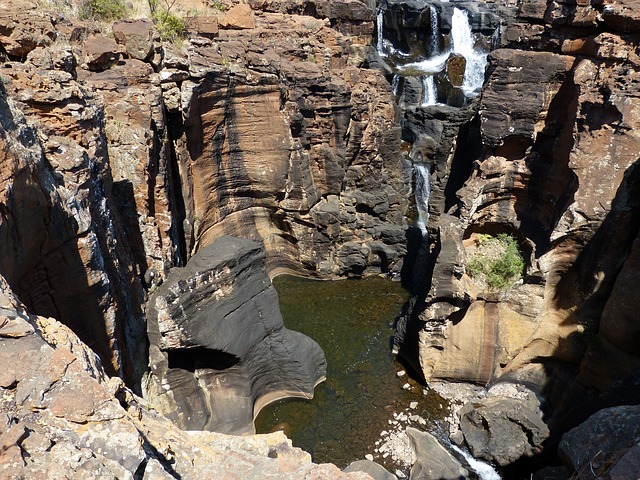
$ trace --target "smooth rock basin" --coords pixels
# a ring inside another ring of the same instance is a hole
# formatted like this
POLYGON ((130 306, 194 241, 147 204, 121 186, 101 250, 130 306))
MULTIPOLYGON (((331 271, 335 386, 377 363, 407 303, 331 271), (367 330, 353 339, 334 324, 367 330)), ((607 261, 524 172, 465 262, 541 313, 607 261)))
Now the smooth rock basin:
POLYGON ((327 380, 316 387, 314 400, 308 401, 295 399, 279 401, 265 407, 258 416, 255 423, 258 434, 281 429, 292 439, 293 444, 309 452, 317 463, 331 462, 342 468, 355 460, 362 459, 368 454, 392 471, 403 466, 393 463, 390 455, 385 458, 374 451, 382 432, 396 429, 394 413, 404 412, 408 415, 420 415, 428 423, 421 428, 428 431, 438 430, 437 422, 447 413, 443 400, 433 392, 424 393, 422 386, 405 376, 398 377, 397 373, 404 369, 394 358, 391 352, 394 319, 399 313, 409 294, 398 283, 378 277, 357 280, 317 281, 281 275, 273 280, 280 298, 280 306, 286 327, 304 333, 317 341, 324 350, 328 363, 327 380), (415 409, 409 409, 412 402, 418 402, 415 409), (408 382, 412 390, 405 389, 408 382))

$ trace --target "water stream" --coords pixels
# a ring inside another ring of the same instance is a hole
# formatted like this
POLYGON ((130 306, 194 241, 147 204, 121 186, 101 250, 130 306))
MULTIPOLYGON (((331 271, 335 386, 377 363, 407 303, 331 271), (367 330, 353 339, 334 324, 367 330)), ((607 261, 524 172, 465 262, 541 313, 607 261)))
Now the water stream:
POLYGON ((421 163, 414 164, 415 180, 415 203, 418 214, 417 226, 421 229, 424 238, 427 234, 427 226, 429 217, 428 204, 431 191, 429 166, 421 163))
POLYGON ((396 375, 403 368, 391 355, 391 342, 394 320, 408 298, 408 294, 399 283, 378 277, 359 280, 317 281, 281 275, 273 280, 280 297, 280 307, 287 327, 309 335, 317 341, 325 352, 328 364, 327 380, 316 387, 313 401, 294 399, 280 401, 265 407, 256 419, 256 429, 260 433, 281 429, 292 439, 293 444, 311 453, 315 462, 331 462, 342 467, 369 454, 393 472, 398 468, 390 459, 375 453, 376 443, 381 437, 381 432, 391 429, 395 413, 408 411, 412 402, 416 402, 410 412, 427 420, 422 429, 433 431, 438 429, 437 424, 447 410, 443 400, 432 391, 424 392, 422 386, 404 376, 396 375))

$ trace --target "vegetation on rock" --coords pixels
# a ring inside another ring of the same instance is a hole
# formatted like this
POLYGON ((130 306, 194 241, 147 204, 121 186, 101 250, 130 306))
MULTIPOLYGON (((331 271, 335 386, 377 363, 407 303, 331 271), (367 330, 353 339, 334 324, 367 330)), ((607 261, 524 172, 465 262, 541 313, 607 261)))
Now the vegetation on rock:
POLYGON ((98 20, 114 20, 123 18, 126 14, 127 10, 124 0, 84 0, 81 7, 80 12, 81 17, 87 19, 91 18, 98 20))
POLYGON ((478 237, 473 251, 466 265, 467 273, 473 278, 486 282, 487 286, 494 289, 501 289, 510 286, 521 278, 525 267, 525 263, 515 238, 505 233, 494 236, 483 234, 478 237))
POLYGON ((176 1, 171 1, 165 0, 163 6, 159 5, 159 0, 150 0, 149 4, 151 11, 153 20, 162 39, 166 41, 174 42, 181 38, 185 38, 187 34, 188 24, 186 20, 180 16, 171 11, 176 1))

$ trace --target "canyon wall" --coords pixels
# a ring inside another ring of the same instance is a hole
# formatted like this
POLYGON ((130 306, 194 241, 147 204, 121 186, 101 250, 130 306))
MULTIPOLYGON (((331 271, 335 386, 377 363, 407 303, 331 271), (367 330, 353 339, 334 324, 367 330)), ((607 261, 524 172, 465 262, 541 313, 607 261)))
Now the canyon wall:
MULTIPOLYGON (((629 310, 638 236, 637 177, 640 143, 638 132, 639 19, 637 2, 584 2, 522 1, 514 11, 513 20, 501 28, 500 48, 490 53, 483 90, 467 121, 450 143, 447 168, 432 149, 426 153, 433 166, 429 224, 431 254, 425 262, 433 277, 417 287, 414 312, 399 323, 398 349, 431 382, 443 380, 471 382, 492 387, 514 384, 537 395, 537 401, 521 403, 522 410, 533 414, 540 406, 550 432, 520 416, 517 421, 522 429, 523 449, 510 459, 472 450, 488 459, 504 465, 541 452, 543 441, 552 446, 563 432, 603 406, 637 401, 637 391, 620 385, 632 385, 640 367, 637 346, 638 317, 629 310), (515 239, 527 265, 521 279, 506 288, 493 288, 471 272, 470 261, 482 242, 503 233, 515 239)), ((402 135, 420 148, 415 123, 429 136, 439 107, 408 107, 402 135)), ((509 414, 497 398, 462 413, 463 421, 477 422, 478 432, 509 414)), ((462 430, 469 445, 474 443, 474 435, 493 435, 462 430)))

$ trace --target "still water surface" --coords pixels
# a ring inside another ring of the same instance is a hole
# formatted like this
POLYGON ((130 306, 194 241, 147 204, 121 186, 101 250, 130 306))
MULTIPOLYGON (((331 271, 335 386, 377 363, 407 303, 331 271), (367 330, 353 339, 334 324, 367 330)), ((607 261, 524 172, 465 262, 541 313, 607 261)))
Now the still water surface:
MULTIPOLYGON (((273 280, 280 298, 280 306, 286 327, 304 333, 317 341, 324 350, 328 363, 327 380, 316 387, 313 401, 290 399, 277 402, 264 408, 256 420, 256 428, 259 434, 283 428, 295 445, 311 453, 315 463, 331 462, 342 468, 369 453, 374 454, 375 443, 384 429, 389 430, 393 413, 404 411, 411 402, 418 401, 418 407, 413 411, 427 420, 426 430, 435 429, 435 423, 447 409, 442 409, 442 400, 434 393, 424 394, 421 386, 405 377, 399 378, 396 373, 404 368, 395 360, 391 352, 391 343, 394 321, 409 296, 399 283, 376 277, 357 280, 317 281, 288 276, 280 276, 273 280), (412 392, 402 388, 408 381, 412 386, 412 392)), ((379 459, 380 463, 392 468, 385 460, 379 459)))

